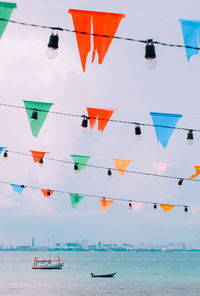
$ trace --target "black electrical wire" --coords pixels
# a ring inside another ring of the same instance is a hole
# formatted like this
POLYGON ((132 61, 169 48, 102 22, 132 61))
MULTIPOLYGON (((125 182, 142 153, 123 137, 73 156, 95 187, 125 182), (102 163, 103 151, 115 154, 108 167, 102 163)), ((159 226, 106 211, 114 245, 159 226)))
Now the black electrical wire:
MULTIPOLYGON (((144 43, 146 44, 148 40, 143 40, 125 37, 117 36, 113 36, 101 34, 97 34, 81 31, 74 30, 66 28, 58 27, 54 27, 42 25, 28 23, 11 20, 6 19, 4 18, 0 18, 0 21, 10 22, 11 23, 20 25, 33 27, 45 29, 49 29, 53 30, 69 32, 74 33, 79 33, 85 35, 90 35, 99 37, 112 38, 120 40, 130 41, 140 43, 144 43)), ((171 47, 184 48, 188 48, 193 49, 200 50, 200 48, 186 45, 174 44, 166 43, 157 41, 153 41, 154 44, 171 47)))
MULTIPOLYGON (((196 132, 200 132, 200 129, 191 128, 179 127, 175 127, 164 125, 162 125, 150 124, 137 121, 138 122, 133 121, 117 120, 112 119, 100 118, 98 116, 98 121, 99 120, 103 120, 115 123, 124 124, 137 125, 141 126, 154 127, 167 128, 176 130, 191 131, 196 132)), ((50 113, 52 114, 66 116, 70 117, 83 118, 83 117, 88 119, 92 118, 93 119, 97 119, 97 118, 93 117, 89 117, 84 115, 69 113, 54 111, 48 111, 40 109, 26 107, 17 105, 2 103, 0 103, 0 106, 7 107, 9 107, 19 109, 26 109, 34 111, 50 113)))
MULTIPOLYGON (((181 177, 165 175, 161 175, 153 173, 139 171, 127 170, 125 172, 127 173, 135 174, 140 175, 157 177, 162 178, 179 180, 182 179, 183 181, 187 181, 200 182, 200 180, 198 179, 190 179, 181 177)), ((78 162, 77 165, 84 165, 84 166, 93 168, 100 169, 108 171, 109 168, 112 172, 113 171, 123 172, 125 171, 119 169, 108 167, 96 165, 89 164, 85 164, 78 162)), ((64 163, 74 165, 74 162, 72 161, 65 160, 54 158, 49 157, 45 157, 45 160, 55 161, 60 163, 64 163)), ((9 150, 7 148, 3 149, 10 153, 16 154, 24 156, 32 157, 32 154, 31 154, 20 152, 9 150)))
MULTIPOLYGON (((168 206, 166 205, 168 205, 176 207, 188 207, 186 208, 192 207, 192 205, 188 205, 176 204, 167 203, 147 201, 141 201, 133 199, 114 198, 103 196, 95 195, 91 194, 79 193, 73 193, 68 191, 64 191, 55 189, 48 189, 50 188, 44 190, 51 190, 57 193, 66 194, 72 194, 81 196, 85 197, 108 200, 124 202, 138 202, 146 204, 155 205, 160 205, 160 204, 168 206)), ((33 189, 40 190, 45 189, 40 187, 28 185, 23 185, 5 181, 1 181, 0 179, 0 184, 11 185, 16 185, 20 187, 33 189)))

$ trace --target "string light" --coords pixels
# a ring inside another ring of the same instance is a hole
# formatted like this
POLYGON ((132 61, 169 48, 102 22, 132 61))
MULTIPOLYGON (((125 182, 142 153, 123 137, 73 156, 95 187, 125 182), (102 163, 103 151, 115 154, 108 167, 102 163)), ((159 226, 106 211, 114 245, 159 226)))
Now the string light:
POLYGON ((6 161, 8 157, 8 152, 9 151, 5 150, 3 155, 3 159, 6 161))
POLYGON ((189 207, 185 206, 184 210, 187 214, 188 210, 188 208, 189 207))
POLYGON ((133 203, 129 202, 129 209, 132 209, 132 204, 133 203))
POLYGON ((157 209, 157 204, 154 204, 153 208, 154 206, 154 209, 157 209))
POLYGON ((47 57, 51 59, 53 59, 57 57, 58 52, 57 48, 58 50, 58 46, 59 38, 58 34, 54 34, 54 32, 52 32, 52 33, 49 40, 47 51, 47 57))
POLYGON ((43 167, 43 158, 40 158, 39 162, 39 166, 42 167, 43 167))
POLYGON ((183 182, 183 178, 180 178, 178 182, 179 189, 181 187, 183 182))
POLYGON ((111 179, 112 177, 112 172, 110 168, 109 168, 107 172, 108 177, 111 179))
POLYGON ((31 116, 31 120, 37 120, 38 118, 38 114, 36 109, 34 109, 31 116))
POLYGON ((141 141, 142 136, 141 129, 139 125, 136 125, 135 130, 136 139, 139 141, 140 139, 141 141))
POLYGON ((88 124, 88 120, 87 116, 83 115, 82 118, 83 116, 82 125, 81 123, 82 131, 84 134, 87 130, 88 124))
POLYGON ((145 49, 145 55, 146 63, 146 67, 149 69, 154 69, 156 67, 157 63, 156 58, 155 47, 153 43, 153 39, 148 39, 147 42, 145 49))
POLYGON ((51 194, 50 190, 48 190, 47 193, 48 196, 52 195, 51 194))
POLYGON ((187 135, 187 141, 188 145, 192 145, 194 141, 193 134, 193 130, 190 130, 187 135))
POLYGON ((74 173, 77 174, 78 172, 78 164, 75 163, 74 166, 74 173))

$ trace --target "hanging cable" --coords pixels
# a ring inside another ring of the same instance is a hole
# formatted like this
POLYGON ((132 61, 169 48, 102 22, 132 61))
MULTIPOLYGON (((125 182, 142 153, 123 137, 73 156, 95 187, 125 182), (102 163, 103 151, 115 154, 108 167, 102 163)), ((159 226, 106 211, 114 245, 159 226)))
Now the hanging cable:
MULTIPOLYGON (((162 205, 166 205, 166 206, 170 204, 170 206, 185 208, 183 209, 187 212, 188 208, 192 207, 192 205, 175 204, 159 202, 151 201, 143 201, 137 200, 131 199, 133 200, 128 199, 112 197, 106 197, 105 195, 103 196, 90 194, 80 193, 75 192, 75 193, 67 191, 60 190, 54 189, 50 188, 52 189, 48 189, 48 192, 50 192, 51 190, 56 193, 67 194, 79 195, 80 196, 95 198, 100 199, 117 201, 129 203, 129 207, 131 202, 132 203, 137 202, 150 205, 153 205, 153 208, 156 209, 158 204, 159 205, 162 204, 162 205), (187 210, 185 210, 186 209, 187 207, 187 210)), ((20 185, 12 182, 2 181, 0 179, 0 184, 9 185, 14 185, 19 186, 24 188, 28 188, 37 190, 41 190, 44 188, 30 185, 20 185)), ((46 194, 50 195, 48 193, 46 194)), ((200 207, 200 206, 196 206, 199 207, 200 207)))
MULTIPOLYGON (((55 161, 57 162, 69 164, 73 165, 75 174, 76 173, 78 173, 78 165, 82 165, 86 167, 94 168, 99 169, 106 170, 109 177, 112 176, 112 171, 124 172, 124 171, 119 169, 108 167, 96 165, 81 163, 82 162, 76 163, 75 163, 72 161, 48 157, 45 157, 45 160, 55 161), (110 174, 111 171, 111 176, 110 174), (109 175, 108 173, 109 171, 109 175)), ((178 180, 178 185, 182 186, 183 181, 187 181, 200 182, 200 180, 198 179, 192 179, 184 178, 177 176, 162 175, 154 173, 144 172, 140 171, 126 170, 125 173, 136 174, 136 175, 151 176, 160 178, 173 179, 178 180)), ((32 154, 31 154, 20 152, 9 150, 7 149, 6 151, 10 153, 13 153, 19 155, 27 156, 32 158, 32 154)))
MULTIPOLYGON (((200 132, 200 129, 194 129, 182 127, 176 127, 165 125, 148 124, 148 123, 129 121, 121 120, 109 119, 109 122, 123 124, 137 125, 136 126, 139 131, 138 127, 140 126, 153 127, 167 128, 177 130, 189 131, 196 132, 200 132)), ((84 115, 69 113, 62 112, 56 111, 48 111, 40 109, 37 109, 37 111, 38 112, 43 112, 52 114, 57 115, 66 116, 70 117, 83 118, 87 121, 91 118, 92 119, 96 119, 96 117, 89 117, 84 115)), ((24 109, 31 110, 33 111, 36 110, 35 108, 30 108, 22 106, 10 104, 2 103, 0 103, 0 106, 5 107, 20 109, 24 109)), ((108 121, 108 119, 104 118, 98 118, 98 120, 103 120, 108 121)), ((82 120, 81 126, 83 127, 83 123, 83 122, 82 120)), ((84 124, 85 125, 84 127, 86 127, 86 121, 84 124)), ((137 135, 136 133, 136 129, 135 132, 136 136, 137 135)))
MULTIPOLYGON (((130 41, 133 42, 142 43, 146 44, 148 40, 143 40, 125 37, 118 36, 114 36, 101 34, 97 34, 86 32, 74 30, 66 28, 58 27, 54 27, 42 25, 34 24, 23 22, 16 21, 3 18, 0 18, 0 21, 11 22, 9 23, 32 27, 45 29, 61 31, 69 32, 74 33, 79 33, 85 35, 90 35, 99 37, 112 38, 120 40, 130 41)), ((153 41, 154 44, 171 47, 184 48, 188 48, 193 49, 200 50, 200 48, 198 47, 189 46, 177 44, 166 43, 158 41, 153 41)))

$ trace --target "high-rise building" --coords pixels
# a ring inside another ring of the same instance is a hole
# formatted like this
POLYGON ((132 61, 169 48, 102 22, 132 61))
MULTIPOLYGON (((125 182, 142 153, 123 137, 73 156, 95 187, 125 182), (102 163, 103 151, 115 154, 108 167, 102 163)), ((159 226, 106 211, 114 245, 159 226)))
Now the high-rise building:
POLYGON ((82 248, 84 249, 88 249, 88 241, 89 240, 85 239, 83 240, 82 241, 82 248))
POLYGON ((35 247, 35 240, 33 235, 32 240, 32 247, 35 247))

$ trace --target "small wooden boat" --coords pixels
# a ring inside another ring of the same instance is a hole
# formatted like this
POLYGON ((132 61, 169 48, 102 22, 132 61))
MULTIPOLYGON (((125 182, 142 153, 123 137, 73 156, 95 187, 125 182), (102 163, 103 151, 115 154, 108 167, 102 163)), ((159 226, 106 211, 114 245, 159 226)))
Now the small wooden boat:
POLYGON ((64 264, 64 262, 60 262, 60 257, 59 255, 57 260, 51 260, 51 258, 42 260, 38 260, 38 257, 35 257, 34 260, 34 266, 33 264, 32 269, 62 269, 62 268, 64 264))
POLYGON ((115 276, 116 274, 117 273, 105 274, 100 275, 96 275, 92 273, 91 272, 91 277, 96 277, 107 278, 111 278, 115 276))

